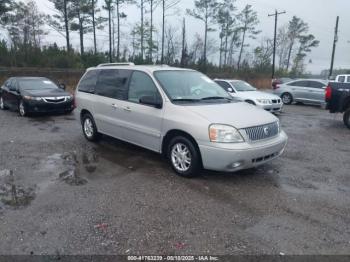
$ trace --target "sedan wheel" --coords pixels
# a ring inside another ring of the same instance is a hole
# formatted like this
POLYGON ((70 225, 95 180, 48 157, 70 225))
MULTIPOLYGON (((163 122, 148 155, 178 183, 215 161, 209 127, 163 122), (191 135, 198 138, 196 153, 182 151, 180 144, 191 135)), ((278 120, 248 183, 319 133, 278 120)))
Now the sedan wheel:
POLYGON ((0 108, 1 110, 5 110, 6 109, 3 98, 1 96, 0 99, 0 108))
POLYGON ((19 112, 20 116, 24 117, 25 116, 27 115, 25 106, 23 102, 23 100, 21 100, 19 104, 19 112))
POLYGON ((292 95, 288 93, 286 93, 282 95, 282 102, 287 105, 290 105, 293 101, 292 95))

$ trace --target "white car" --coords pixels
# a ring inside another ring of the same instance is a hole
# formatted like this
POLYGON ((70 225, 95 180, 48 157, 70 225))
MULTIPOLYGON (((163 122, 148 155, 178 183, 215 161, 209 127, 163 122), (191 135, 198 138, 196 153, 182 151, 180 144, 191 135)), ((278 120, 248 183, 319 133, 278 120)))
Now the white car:
POLYGON ((281 112, 283 107, 283 103, 280 97, 276 95, 265 92, 257 91, 257 89, 252 86, 248 83, 244 81, 238 80, 233 80, 215 79, 214 81, 226 90, 232 96, 242 101, 249 103, 273 113, 277 112, 281 112))

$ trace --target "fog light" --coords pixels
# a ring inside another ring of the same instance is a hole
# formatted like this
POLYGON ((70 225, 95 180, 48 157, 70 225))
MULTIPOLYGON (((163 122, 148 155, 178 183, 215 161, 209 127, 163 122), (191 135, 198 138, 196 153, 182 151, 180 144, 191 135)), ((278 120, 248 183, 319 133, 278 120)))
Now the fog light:
POLYGON ((242 166, 243 163, 241 162, 235 162, 237 163, 233 163, 231 166, 231 168, 235 169, 241 166, 242 166))

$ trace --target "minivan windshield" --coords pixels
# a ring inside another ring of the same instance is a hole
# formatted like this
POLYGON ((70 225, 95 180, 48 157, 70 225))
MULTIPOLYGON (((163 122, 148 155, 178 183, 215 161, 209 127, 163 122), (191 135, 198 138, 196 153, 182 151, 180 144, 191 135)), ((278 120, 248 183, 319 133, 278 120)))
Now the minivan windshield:
POLYGON ((230 83, 233 85, 237 92, 243 92, 252 91, 256 91, 256 88, 255 88, 248 83, 243 81, 234 81, 230 83))
POLYGON ((192 102, 209 101, 214 102, 221 101, 232 101, 232 99, 228 93, 220 86, 203 74, 195 71, 175 70, 166 70, 164 71, 156 71, 154 75, 165 91, 169 97, 173 102, 192 102))
POLYGON ((20 80, 18 81, 20 89, 25 90, 32 90, 51 89, 58 89, 58 86, 50 80, 48 79, 26 79, 24 80, 20 80))

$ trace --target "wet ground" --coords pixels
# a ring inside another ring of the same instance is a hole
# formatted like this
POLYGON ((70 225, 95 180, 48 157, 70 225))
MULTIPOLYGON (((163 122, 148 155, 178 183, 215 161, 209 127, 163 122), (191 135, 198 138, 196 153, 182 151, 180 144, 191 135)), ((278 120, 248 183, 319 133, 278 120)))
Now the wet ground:
POLYGON ((96 144, 89 143, 83 138, 79 124, 72 115, 38 116, 31 118, 19 118, 15 112, 0 111, 0 254, 210 254, 350 254, 350 133, 341 122, 341 116, 333 116, 318 107, 295 105, 286 107, 280 118, 284 129, 289 136, 289 144, 283 157, 257 169, 231 174, 205 172, 198 178, 190 180, 177 177, 158 154, 106 137, 96 144))

